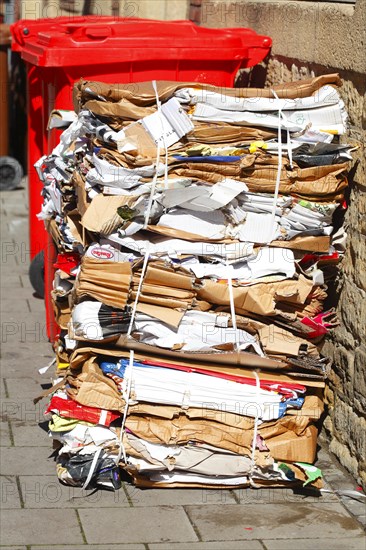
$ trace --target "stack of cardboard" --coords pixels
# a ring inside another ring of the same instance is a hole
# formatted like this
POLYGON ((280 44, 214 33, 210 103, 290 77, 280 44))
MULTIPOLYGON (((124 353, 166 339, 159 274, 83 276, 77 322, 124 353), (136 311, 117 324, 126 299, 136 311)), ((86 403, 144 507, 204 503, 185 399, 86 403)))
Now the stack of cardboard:
POLYGON ((57 472, 63 482, 88 487, 119 488, 119 465, 140 485, 155 487, 188 486, 247 486, 309 484, 319 486, 321 473, 314 465, 319 418, 323 411, 322 391, 327 372, 327 360, 320 355, 319 341, 336 322, 333 310, 327 310, 327 284, 332 278, 344 244, 342 229, 333 225, 334 214, 341 211, 352 147, 333 142, 333 136, 344 133, 347 116, 338 92, 339 76, 329 75, 267 89, 224 89, 197 83, 155 82, 114 86, 81 80, 74 88, 75 117, 65 116, 67 127, 53 153, 35 165, 44 184, 44 206, 40 214, 59 249, 52 295, 56 317, 61 330, 56 349, 58 370, 47 412, 51 414, 50 433, 59 445, 57 472))

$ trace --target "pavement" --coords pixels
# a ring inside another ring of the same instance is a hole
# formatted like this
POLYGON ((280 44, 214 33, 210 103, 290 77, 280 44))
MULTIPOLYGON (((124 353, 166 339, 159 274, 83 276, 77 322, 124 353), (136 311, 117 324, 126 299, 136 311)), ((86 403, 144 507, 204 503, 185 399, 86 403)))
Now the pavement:
POLYGON ((358 490, 355 483, 328 452, 325 439, 321 438, 317 464, 323 471, 328 492, 319 497, 306 495, 286 489, 195 490, 189 489, 138 489, 126 483, 117 493, 99 492, 90 496, 80 489, 63 486, 57 480, 51 442, 47 434, 44 418, 45 399, 35 406, 32 399, 51 383, 51 369, 41 377, 37 370, 52 361, 53 354, 45 332, 44 308, 42 300, 34 296, 28 277, 29 259, 27 191, 25 179, 20 189, 1 192, 1 335, 2 347, 1 370, 1 524, 0 549, 25 550, 76 550, 88 548, 92 550, 308 550, 366 550, 364 527, 366 523, 365 504, 334 492, 345 490, 358 490))

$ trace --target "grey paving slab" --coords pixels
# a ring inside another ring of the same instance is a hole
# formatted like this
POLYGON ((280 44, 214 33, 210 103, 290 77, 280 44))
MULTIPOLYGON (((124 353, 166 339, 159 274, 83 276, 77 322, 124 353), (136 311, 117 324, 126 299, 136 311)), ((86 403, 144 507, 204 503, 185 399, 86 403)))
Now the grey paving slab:
POLYGON ((30 282, 28 274, 20 274, 19 276, 21 281, 22 287, 27 288, 28 288, 33 291, 33 288, 30 282))
POLYGON ((364 516, 357 516, 357 521, 361 523, 364 529, 366 530, 366 515, 362 515, 364 516))
MULTIPOLYGON (((339 497, 333 493, 320 493, 320 492, 303 489, 267 488, 262 488, 254 491, 249 488, 242 488, 233 490, 236 500, 240 504, 250 504, 267 505, 281 503, 295 503, 303 501, 307 503, 332 502, 339 502, 339 497)), ((325 483, 324 488, 330 488, 325 483)))
POLYGON ((15 476, 8 476, 0 475, 0 489, 1 493, 0 508, 3 509, 21 509, 21 503, 20 496, 15 476))
POLYGON ((180 542, 197 541, 198 539, 182 507, 155 506, 146 508, 127 508, 122 511, 114 508, 105 508, 97 510, 87 509, 80 509, 79 513, 84 532, 88 543, 102 544, 119 543, 123 540, 127 543, 180 542))
POLYGON ((3 293, 8 290, 13 290, 15 293, 18 289, 19 290, 24 288, 23 282, 19 274, 13 272, 11 274, 7 272, 5 274, 0 268, 0 273, 1 287, 2 293, 3 293))
MULTIPOLYGON (((113 550, 145 550, 146 546, 143 544, 109 544, 107 545, 86 545, 88 546, 82 545, 66 545, 68 546, 60 545, 52 546, 52 550, 113 550)), ((31 546, 31 550, 45 550, 45 546, 31 546)))
POLYGON ((20 297, 15 301, 11 298, 6 299, 2 299, 1 307, 3 319, 4 317, 6 320, 11 312, 13 314, 9 318, 16 318, 20 320, 23 320, 22 314, 25 313, 24 318, 25 320, 28 316, 25 314, 30 312, 30 308, 28 302, 29 296, 28 298, 20 297))
POLYGON ((222 491, 202 489, 186 489, 183 491, 179 489, 140 489, 131 485, 126 485, 126 489, 129 495, 132 505, 136 507, 145 506, 156 506, 157 502, 160 505, 185 505, 194 504, 217 503, 225 504, 226 503, 236 503, 233 494, 229 491, 224 490, 222 491))
MULTIPOLYGON (((28 287, 24 288, 21 284, 20 277, 18 275, 13 278, 14 282, 17 281, 17 285, 14 289, 14 294, 16 297, 16 299, 26 299, 33 300, 37 303, 43 304, 43 299, 34 296, 34 291, 28 287)), ((12 298, 10 298, 10 288, 6 288, 8 292, 4 292, 3 284, 1 285, 3 294, 2 299, 8 300, 12 298)))
MULTIPOLYGON (((11 336, 14 340, 13 334, 14 335, 18 336, 18 341, 20 340, 21 328, 21 323, 27 324, 27 319, 29 323, 30 307, 29 309, 25 299, 20 303, 13 303, 13 308, 9 303, 6 307, 2 308, 2 322, 4 327, 2 331, 2 335, 4 335, 3 343, 11 342, 11 336)), ((30 322, 29 324, 31 325, 34 323, 30 322)))
POLYGON ((1 510, 1 523, 2 527, 1 540, 1 544, 14 545, 20 544, 29 545, 46 545, 48 549, 54 544, 68 544, 83 543, 83 539, 75 510, 63 510, 62 515, 55 514, 55 510, 45 509, 29 510, 22 509, 18 510, 1 510))
POLYGON ((103 491, 99 491, 93 494, 91 491, 84 491, 80 488, 62 485, 57 479, 56 472, 54 475, 40 476, 19 476, 19 484, 25 508, 94 508, 98 509, 103 507, 114 508, 124 508, 130 506, 129 501, 123 489, 115 492, 103 491))
POLYGON ((346 504, 347 509, 355 516, 357 517, 361 517, 366 515, 366 499, 361 500, 351 499, 353 498, 344 497, 343 502, 345 506, 346 504))
POLYGON ((4 379, 2 377, 0 380, 0 399, 2 399, 7 398, 8 394, 7 393, 6 383, 4 383, 4 379))
POLYGON ((22 353, 14 351, 15 352, 4 351, 0 364, 0 370, 1 376, 5 379, 9 377, 21 379, 25 376, 28 376, 33 367, 33 374, 39 368, 45 366, 52 358, 51 353, 44 353, 44 355, 36 357, 32 355, 31 359, 28 358, 28 354, 24 354, 22 358, 22 353))
POLYGON ((44 422, 46 418, 44 414, 45 406, 45 402, 39 402, 35 404, 33 402, 30 398, 18 398, 20 399, 12 398, 13 399, 7 398, 2 400, 0 407, 1 418, 5 421, 8 420, 13 423, 14 427, 29 425, 34 426, 41 422, 44 422))
POLYGON ((0 272, 1 276, 6 276, 6 274, 11 275, 16 270, 18 274, 18 263, 16 259, 15 248, 14 244, 10 238, 6 239, 8 240, 3 240, 1 244, 1 260, 2 260, 0 272))
POLYGON ((282 540, 265 540, 265 547, 269 550, 295 550, 315 550, 365 550, 366 545, 364 537, 353 537, 340 539, 337 537, 324 539, 313 538, 282 540))
POLYGON ((259 507, 258 505, 228 505, 224 507, 219 505, 199 506, 189 506, 185 508, 191 520, 196 527, 203 540, 218 540, 264 539, 268 537, 285 539, 293 538, 295 533, 298 538, 338 538, 353 537, 361 535, 363 531, 355 519, 349 516, 341 504, 333 503, 296 503, 295 507, 293 503, 279 504, 272 506, 259 507))
POLYGON ((9 424, 7 421, 1 421, 0 426, 0 446, 3 447, 8 447, 12 446, 13 442, 11 435, 9 424))
POLYGON ((25 448, 19 447, 2 447, 0 450, 2 470, 3 475, 55 475, 55 462, 50 456, 52 452, 52 448, 38 447, 29 447, 25 448))
POLYGON ((11 424, 14 443, 16 447, 46 447, 49 451, 52 446, 52 439, 49 437, 47 432, 38 425, 21 425, 17 426, 17 421, 13 421, 11 424))
POLYGON ((40 383, 48 384, 48 380, 42 380, 40 376, 35 372, 34 377, 26 376, 20 380, 19 379, 9 378, 6 379, 6 384, 8 389, 9 399, 21 398, 25 398, 32 399, 40 393, 41 389, 40 383))
POLYGON ((148 544, 149 550, 263 550, 264 547, 260 541, 254 540, 238 540, 234 541, 206 542, 184 543, 154 544, 148 544))
MULTIPOLYGON (((1 550, 28 550, 26 546, 5 546, 1 545, 1 550)), ((1 537, 0 540, 1 542, 1 537)))

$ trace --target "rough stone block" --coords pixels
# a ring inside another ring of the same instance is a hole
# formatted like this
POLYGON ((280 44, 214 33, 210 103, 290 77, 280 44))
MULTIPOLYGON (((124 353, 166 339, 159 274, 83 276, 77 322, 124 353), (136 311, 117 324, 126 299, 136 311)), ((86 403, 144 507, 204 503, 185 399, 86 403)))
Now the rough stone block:
POLYGON ((355 364, 354 387, 354 394, 361 406, 360 412, 365 412, 366 408, 366 348, 364 345, 355 350, 355 359, 354 366, 355 364))

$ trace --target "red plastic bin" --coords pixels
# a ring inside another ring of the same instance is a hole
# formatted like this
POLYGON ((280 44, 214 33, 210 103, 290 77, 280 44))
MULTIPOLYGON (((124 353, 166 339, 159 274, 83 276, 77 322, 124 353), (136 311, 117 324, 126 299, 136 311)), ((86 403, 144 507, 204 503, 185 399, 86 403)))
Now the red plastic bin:
POLYGON ((37 220, 36 215, 42 207, 41 185, 33 165, 42 155, 50 153, 56 143, 59 132, 47 130, 48 116, 53 109, 73 109, 72 92, 73 84, 81 78, 109 83, 125 83, 155 80, 190 81, 205 82, 221 86, 233 86, 238 69, 251 67, 262 61, 269 53, 272 43, 271 37, 259 35, 251 29, 242 28, 214 29, 200 27, 189 21, 163 21, 144 19, 85 16, 72 18, 62 17, 51 19, 23 20, 12 25, 13 49, 20 52, 28 67, 28 164, 30 232, 30 253, 33 258, 40 250, 45 250, 45 289, 46 313, 49 337, 54 341, 56 329, 52 325, 53 314, 49 295, 52 276, 50 246, 43 222, 37 220))

